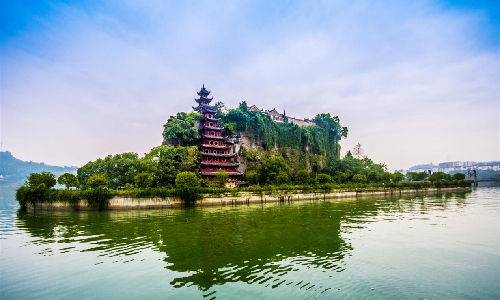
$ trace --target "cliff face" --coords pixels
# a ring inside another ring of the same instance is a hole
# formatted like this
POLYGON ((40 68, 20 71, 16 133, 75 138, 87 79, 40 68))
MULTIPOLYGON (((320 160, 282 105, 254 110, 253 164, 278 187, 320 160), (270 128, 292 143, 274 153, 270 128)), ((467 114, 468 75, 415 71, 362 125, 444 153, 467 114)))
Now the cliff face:
POLYGON ((249 165, 248 158, 245 154, 246 153, 254 151, 254 150, 262 153, 264 151, 263 142, 261 139, 252 138, 252 135, 248 132, 241 132, 231 137, 231 138, 234 143, 234 152, 237 153, 237 159, 240 164, 238 171, 240 172, 244 172, 248 169, 249 165))
POLYGON ((250 132, 244 131, 231 136, 230 139, 234 143, 233 150, 237 154, 236 158, 240 164, 238 171, 244 173, 249 170, 254 170, 259 168, 261 164, 265 161, 267 157, 277 154, 283 156, 291 168, 293 172, 295 172, 301 169, 305 169, 310 172, 316 170, 321 169, 326 167, 326 155, 320 155, 311 153, 307 147, 305 150, 293 149, 290 147, 279 147, 276 143, 273 149, 267 149, 265 148, 263 139, 254 137, 250 132))

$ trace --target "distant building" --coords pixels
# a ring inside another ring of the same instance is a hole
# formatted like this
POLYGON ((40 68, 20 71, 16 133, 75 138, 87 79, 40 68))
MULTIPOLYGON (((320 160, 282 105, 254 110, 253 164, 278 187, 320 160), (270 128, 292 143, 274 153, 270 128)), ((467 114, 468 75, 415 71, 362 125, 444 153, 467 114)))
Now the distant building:
POLYGON ((471 169, 484 170, 489 170, 500 171, 500 161, 483 162, 463 161, 455 161, 453 162, 446 162, 440 163, 436 165, 432 164, 420 165, 414 166, 409 169, 408 172, 427 172, 429 169, 433 172, 446 172, 444 173, 455 171, 466 171, 471 169))
POLYGON ((309 126, 316 125, 314 121, 310 119, 299 119, 291 117, 285 115, 285 113, 281 114, 274 108, 271 110, 264 110, 260 109, 255 105, 253 105, 248 108, 249 111, 259 111, 263 114, 266 114, 270 116, 274 121, 279 122, 285 122, 285 117, 288 121, 288 122, 296 124, 300 126, 309 126))

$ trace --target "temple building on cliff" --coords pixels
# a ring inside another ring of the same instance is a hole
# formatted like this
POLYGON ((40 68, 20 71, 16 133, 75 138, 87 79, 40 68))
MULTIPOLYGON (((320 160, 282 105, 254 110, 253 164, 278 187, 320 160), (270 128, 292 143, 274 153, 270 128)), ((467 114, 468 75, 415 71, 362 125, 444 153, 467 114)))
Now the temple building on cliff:
POLYGON ((200 140, 201 159, 200 174, 203 179, 207 179, 213 181, 218 171, 222 170, 228 174, 230 181, 234 182, 239 180, 242 174, 236 170, 240 164, 234 160, 236 155, 232 150, 232 142, 228 141, 227 137, 221 136, 224 128, 220 126, 220 119, 215 118, 216 112, 215 106, 210 106, 212 98, 207 98, 211 92, 205 89, 204 85, 198 93, 199 98, 194 100, 198 103, 198 106, 192 108, 203 115, 203 120, 200 129, 200 140))

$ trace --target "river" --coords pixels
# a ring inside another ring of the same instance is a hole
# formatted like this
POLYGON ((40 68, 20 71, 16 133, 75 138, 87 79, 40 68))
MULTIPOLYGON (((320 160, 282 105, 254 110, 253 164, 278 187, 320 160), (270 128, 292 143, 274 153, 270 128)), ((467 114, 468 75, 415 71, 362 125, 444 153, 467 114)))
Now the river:
POLYGON ((431 195, 324 200, 183 209, 90 212, 18 212, 14 196, 15 186, 2 185, 0 192, 0 299, 303 299, 308 298, 405 299, 500 299, 500 187, 481 187, 469 193, 447 193, 431 195))

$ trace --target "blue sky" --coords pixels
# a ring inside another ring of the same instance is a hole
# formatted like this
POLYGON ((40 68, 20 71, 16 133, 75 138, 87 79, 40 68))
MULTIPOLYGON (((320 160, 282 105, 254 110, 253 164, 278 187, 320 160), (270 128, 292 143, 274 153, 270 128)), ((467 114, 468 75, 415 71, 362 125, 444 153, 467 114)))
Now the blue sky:
POLYGON ((303 118, 326 112, 339 116, 350 135, 342 143, 343 153, 359 142, 364 146, 365 153, 377 162, 384 162, 393 170, 421 163, 460 160, 499 160, 499 1, 280 1, 276 3, 269 1, 0 1, 0 54, 1 138, 4 148, 20 158, 60 165, 81 165, 102 156, 129 151, 143 153, 161 143, 162 126, 170 115, 191 109, 196 92, 204 82, 215 99, 235 108, 242 99, 263 108, 286 108, 287 114, 303 118))

